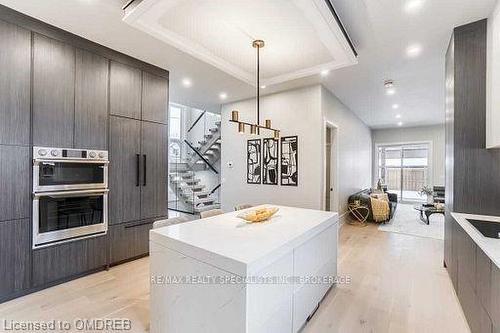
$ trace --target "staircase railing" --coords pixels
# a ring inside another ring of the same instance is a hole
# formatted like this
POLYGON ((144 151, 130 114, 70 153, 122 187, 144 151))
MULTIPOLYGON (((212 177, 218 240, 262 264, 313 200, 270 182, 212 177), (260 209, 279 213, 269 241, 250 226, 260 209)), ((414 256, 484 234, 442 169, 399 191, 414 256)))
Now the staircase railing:
POLYGON ((183 141, 187 144, 187 145, 200 159, 201 160, 215 173, 217 174, 219 173, 214 167, 200 152, 190 143, 186 140, 183 141))

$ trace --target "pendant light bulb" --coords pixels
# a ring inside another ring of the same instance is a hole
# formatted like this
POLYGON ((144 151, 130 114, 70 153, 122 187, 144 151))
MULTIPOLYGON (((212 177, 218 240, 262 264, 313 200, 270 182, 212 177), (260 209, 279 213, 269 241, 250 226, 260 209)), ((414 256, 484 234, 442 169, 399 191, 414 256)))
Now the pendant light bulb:
POLYGON ((245 132, 245 124, 243 123, 238 123, 238 131, 240 134, 244 134, 245 132))
POLYGON ((274 133, 274 137, 275 139, 279 139, 280 137, 280 131, 279 130, 275 130, 274 133))
POLYGON ((252 135, 256 135, 257 133, 257 125, 251 125, 250 128, 250 134, 252 135))

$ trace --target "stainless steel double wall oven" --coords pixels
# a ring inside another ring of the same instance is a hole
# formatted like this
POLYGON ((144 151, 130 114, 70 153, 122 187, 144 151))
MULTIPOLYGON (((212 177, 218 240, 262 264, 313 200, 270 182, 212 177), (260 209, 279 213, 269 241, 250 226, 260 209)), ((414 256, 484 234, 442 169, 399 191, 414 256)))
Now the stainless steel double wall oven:
POLYGON ((108 227, 108 151, 38 147, 33 147, 33 247, 37 248, 81 238, 92 237, 106 234, 108 227))

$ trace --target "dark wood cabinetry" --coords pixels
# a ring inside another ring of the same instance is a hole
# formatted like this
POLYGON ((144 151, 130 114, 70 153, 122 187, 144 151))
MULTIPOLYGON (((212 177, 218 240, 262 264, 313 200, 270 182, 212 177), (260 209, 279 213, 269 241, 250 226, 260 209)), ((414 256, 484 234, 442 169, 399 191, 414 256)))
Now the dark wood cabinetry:
POLYGON ((134 222, 121 224, 111 226, 109 231, 110 243, 110 264, 116 264, 126 260, 146 255, 149 251, 149 232, 152 228, 152 221, 138 221, 134 222))
POLYGON ((107 236, 101 236, 99 237, 86 239, 57 245, 45 248, 39 249, 33 251, 33 263, 32 267, 33 281, 32 280, 33 287, 38 287, 42 286, 70 278, 86 272, 98 269, 106 266, 108 262, 107 240, 107 236))
POLYGON ((112 116, 111 120, 110 151, 111 160, 110 169, 110 224, 116 224, 156 217, 162 217, 167 215, 167 172, 168 168, 167 157, 167 126, 162 124, 154 123, 119 117, 112 116))
POLYGON ((112 61, 110 69, 110 113, 113 115, 117 115, 141 120, 141 105, 142 75, 140 70, 117 62, 112 61))
POLYGON ((142 107, 142 119, 153 122, 157 122, 165 124, 167 123, 168 106, 168 91, 169 83, 167 79, 143 71, 142 107))
POLYGON ((20 219, 25 218, 30 216, 30 189, 29 185, 30 165, 30 158, 29 147, 5 146, 0 144, 0 221, 20 219))
MULTIPOLYGON (((461 226, 453 219, 449 222, 453 227, 453 231, 451 238, 453 246, 456 250, 452 252, 447 268, 463 310, 472 332, 493 332, 500 327, 497 319, 500 314, 495 313, 495 304, 500 298, 499 290, 495 291, 495 270, 499 270, 496 266, 485 254, 461 226)), ((497 283, 500 285, 500 276, 497 283)))
POLYGON ((142 122, 142 135, 141 146, 143 161, 143 169, 141 193, 141 219, 166 216, 168 208, 167 201, 167 194, 168 166, 167 162, 168 146, 168 134, 166 125, 146 122, 142 122))
POLYGON ((169 72, 64 31, 0 5, 0 268, 0 302, 100 269, 108 265, 147 254, 149 246, 148 233, 152 226, 152 219, 167 216, 167 121, 169 72), (101 149, 110 151, 109 184, 110 188, 108 218, 110 223, 107 235, 68 242, 34 250, 32 249, 31 190, 31 151, 33 146, 101 149))
POLYGON ((30 287, 30 221, 29 219, 19 219, 21 220, 3 221, 0 222, 0 302, 14 296, 30 287))
POLYGON ((141 196, 140 192, 141 154, 140 141, 141 125, 141 121, 126 118, 111 116, 110 135, 110 160, 109 171, 110 175, 109 184, 110 191, 109 196, 109 218, 110 224, 116 224, 131 221, 140 220, 140 200, 141 196))
POLYGON ((79 148, 96 149, 107 150, 108 109, 108 79, 109 63, 107 59, 84 50, 76 49, 76 70, 75 93, 75 122, 74 147, 79 148))
POLYGON ((59 147, 73 147, 75 89, 75 48, 69 45, 38 34, 34 34, 33 41, 33 122, 33 144, 38 146, 59 147))
POLYGON ((30 140, 30 86, 31 64, 31 37, 30 32, 15 25, 0 21, 0 39, 1 43, 0 64, 0 144, 23 145, 28 145, 30 140))

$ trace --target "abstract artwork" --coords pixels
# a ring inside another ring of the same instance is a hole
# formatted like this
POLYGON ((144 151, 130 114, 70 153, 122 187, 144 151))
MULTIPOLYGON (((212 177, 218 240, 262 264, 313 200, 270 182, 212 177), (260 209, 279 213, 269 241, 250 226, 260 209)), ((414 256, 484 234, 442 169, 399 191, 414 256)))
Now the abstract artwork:
POLYGON ((286 137, 281 137, 281 186, 298 186, 298 136, 290 136, 286 137))
POLYGON ((270 185, 278 185, 278 172, 279 164, 278 166, 279 152, 279 140, 272 138, 263 138, 262 157, 262 163, 263 161, 262 169, 262 183, 270 185))
POLYGON ((261 140, 259 139, 247 140, 247 184, 261 184, 261 140))

